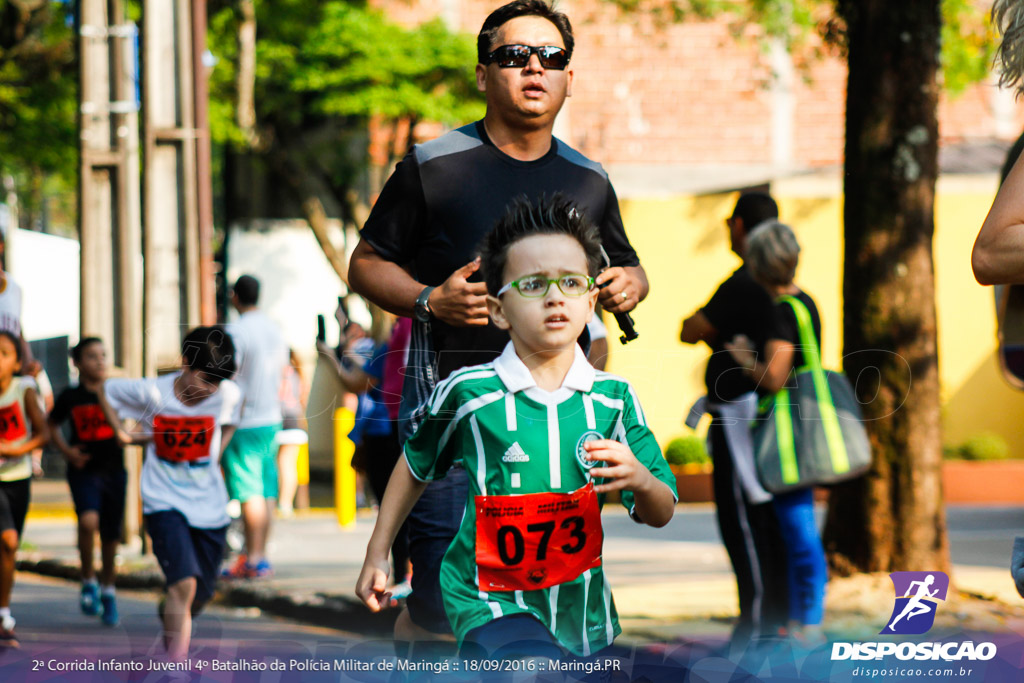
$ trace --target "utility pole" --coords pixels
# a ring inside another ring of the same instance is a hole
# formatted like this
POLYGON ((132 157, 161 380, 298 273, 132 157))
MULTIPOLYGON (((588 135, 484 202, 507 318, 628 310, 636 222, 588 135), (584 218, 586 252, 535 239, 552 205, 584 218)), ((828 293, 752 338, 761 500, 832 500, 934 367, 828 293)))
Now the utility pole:
MULTIPOLYGON (((80 175, 79 198, 81 273, 80 278, 81 336, 99 336, 108 342, 115 363, 131 377, 143 374, 142 296, 139 155, 135 54, 137 30, 134 24, 126 23, 122 0, 81 0, 79 6, 80 102, 79 118, 80 140, 80 175)), ((129 449, 125 462, 130 475, 126 514, 127 538, 138 538, 140 515, 137 482, 141 465, 139 449, 129 449)))
POLYGON ((212 233, 212 198, 210 186, 210 145, 206 111, 206 81, 201 58, 205 51, 206 0, 144 0, 142 26, 144 172, 143 177, 145 292, 145 370, 147 375, 179 365, 180 341, 188 327, 215 322, 211 241, 212 233))

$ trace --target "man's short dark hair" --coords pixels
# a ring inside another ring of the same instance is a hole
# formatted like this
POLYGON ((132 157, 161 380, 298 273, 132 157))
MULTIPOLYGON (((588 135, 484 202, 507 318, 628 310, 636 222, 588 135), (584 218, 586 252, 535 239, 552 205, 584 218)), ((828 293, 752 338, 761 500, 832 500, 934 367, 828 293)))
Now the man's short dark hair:
POLYGON ((183 362, 190 370, 204 373, 212 381, 231 379, 236 372, 235 348, 230 335, 220 326, 196 327, 186 335, 182 343, 182 352, 183 362))
POLYGON ((778 207, 774 199, 766 193, 760 192, 748 192, 739 197, 732 215, 742 219, 745 234, 749 234, 755 227, 767 220, 778 219, 779 215, 778 207))
POLYGON ((85 349, 93 344, 102 344, 102 339, 95 337, 84 337, 75 346, 70 349, 70 355, 73 361, 76 363, 80 362, 85 349))
POLYGON ((571 60, 574 47, 574 39, 572 27, 568 18, 564 13, 557 11, 544 0, 515 0, 493 11, 485 20, 479 32, 477 41, 478 57, 478 63, 482 64, 486 63, 487 56, 493 50, 494 42, 498 37, 501 27, 510 20, 523 16, 538 16, 548 20, 559 30, 568 56, 571 60))
POLYGON ((254 277, 250 275, 241 275, 233 286, 233 291, 240 304, 246 306, 255 306, 258 301, 260 285, 258 280, 254 277))
POLYGON ((597 276, 602 263, 600 237, 598 229, 575 204, 564 195, 557 193, 549 197, 544 195, 534 204, 522 194, 511 202, 503 216, 485 238, 480 248, 481 266, 488 292, 494 296, 504 284, 503 277, 509 248, 519 240, 536 235, 564 235, 574 239, 582 246, 587 262, 589 276, 597 276))

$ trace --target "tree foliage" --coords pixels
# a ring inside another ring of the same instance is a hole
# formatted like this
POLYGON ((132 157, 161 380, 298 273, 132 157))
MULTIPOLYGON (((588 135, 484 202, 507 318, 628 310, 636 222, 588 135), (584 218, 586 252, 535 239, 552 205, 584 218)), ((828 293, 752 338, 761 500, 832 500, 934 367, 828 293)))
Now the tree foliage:
MULTIPOLYGON (((452 34, 437 20, 410 30, 390 22, 380 13, 355 3, 332 0, 313 4, 302 0, 256 2, 258 32, 255 100, 259 125, 270 135, 293 139, 304 131, 332 124, 359 126, 375 115, 391 118, 409 117, 447 122, 465 121, 482 113, 481 100, 477 97, 469 66, 475 62, 475 47, 469 37, 452 34)), ((242 145, 246 142, 235 121, 236 94, 235 87, 237 15, 229 6, 210 16, 210 44, 219 60, 211 78, 211 117, 214 140, 242 145)))
POLYGON ((73 31, 69 23, 69 9, 66 5, 37 0, 0 0, 0 173, 14 176, 23 209, 30 213, 37 208, 44 179, 51 176, 64 191, 74 189, 78 163, 76 127, 77 93, 77 59, 73 31))
MULTIPOLYGON (((649 12, 665 22, 673 22, 728 17, 735 34, 740 35, 757 26, 763 39, 782 39, 797 59, 797 63, 806 65, 826 51, 835 50, 846 53, 846 27, 834 0, 609 0, 625 10, 649 12)), ((940 60, 943 86, 947 93, 957 95, 969 86, 986 78, 992 67, 996 38, 985 5, 972 0, 940 0, 943 21, 940 60)))

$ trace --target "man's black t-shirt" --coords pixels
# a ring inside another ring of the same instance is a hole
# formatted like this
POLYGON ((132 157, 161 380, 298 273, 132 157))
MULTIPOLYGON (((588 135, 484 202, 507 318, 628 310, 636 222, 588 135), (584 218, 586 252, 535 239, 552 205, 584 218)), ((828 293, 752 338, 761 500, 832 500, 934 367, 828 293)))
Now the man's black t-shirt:
POLYGON ((733 359, 723 345, 741 333, 751 339, 757 349, 763 349, 766 341, 775 329, 774 305, 769 293, 752 278, 745 266, 741 266, 724 282, 701 310, 710 323, 716 328, 717 334, 710 344, 713 352, 707 364, 705 379, 709 400, 716 402, 727 402, 756 389, 754 382, 733 359))
MULTIPOLYGON (((603 168, 553 137, 550 151, 536 161, 518 161, 496 149, 479 121, 417 146, 404 157, 386 183, 360 235, 384 259, 412 267, 412 274, 419 282, 434 286, 442 284, 454 271, 473 260, 485 235, 491 230, 514 198, 521 195, 533 201, 559 191, 567 196, 599 227, 603 244, 614 266, 636 266, 640 263, 625 234, 616 196, 603 168)), ((496 359, 509 339, 507 333, 493 326, 465 328, 453 327, 435 319, 431 323, 432 349, 438 353, 438 381, 459 368, 496 359)), ((478 271, 470 281, 483 281, 478 271)))
POLYGON ((116 439, 112 428, 103 413, 95 393, 79 385, 65 389, 58 397, 50 414, 51 421, 58 426, 70 418, 71 426, 71 437, 68 444, 77 448, 91 456, 84 467, 84 471, 114 471, 123 469, 123 451, 116 439))
MULTIPOLYGON (((791 305, 783 300, 776 302, 776 329, 774 334, 770 335, 768 339, 780 339, 794 344, 793 368, 800 369, 806 361, 800 337, 796 315, 791 305)), ((815 339, 820 355, 821 341, 821 323, 819 313, 813 300, 806 292, 801 291, 793 297, 801 301, 808 310, 811 320, 815 339)), ((792 376, 786 386, 792 387, 794 384, 792 376)))

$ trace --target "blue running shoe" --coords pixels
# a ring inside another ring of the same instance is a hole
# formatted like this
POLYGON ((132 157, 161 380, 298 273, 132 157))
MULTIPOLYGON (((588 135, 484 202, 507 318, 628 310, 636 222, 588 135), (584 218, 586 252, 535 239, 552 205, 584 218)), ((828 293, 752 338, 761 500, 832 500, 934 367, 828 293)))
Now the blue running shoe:
POLYGON ((249 578, 268 578, 273 576, 273 570, 270 564, 266 558, 262 559, 254 566, 246 564, 246 571, 249 578))
POLYGON ((111 594, 103 594, 100 599, 102 606, 102 614, 101 619, 103 624, 107 626, 116 626, 119 622, 119 617, 115 595, 111 594))
POLYGON ((81 611, 87 615, 94 616, 100 614, 99 589, 97 584, 89 583, 84 583, 81 589, 80 603, 81 611))

